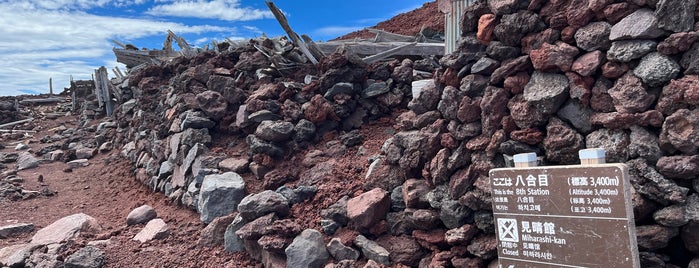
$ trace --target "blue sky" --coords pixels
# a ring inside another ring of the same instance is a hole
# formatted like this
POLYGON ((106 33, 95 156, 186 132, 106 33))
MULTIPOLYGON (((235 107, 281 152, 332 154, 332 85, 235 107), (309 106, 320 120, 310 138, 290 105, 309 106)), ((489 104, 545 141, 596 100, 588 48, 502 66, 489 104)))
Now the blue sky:
MULTIPOLYGON (((0 0, 0 57, 0 96, 24 94, 48 93, 49 78, 53 79, 54 92, 60 92, 68 86, 71 74, 76 79, 89 79, 94 70, 100 66, 125 68, 117 63, 111 50, 113 46, 111 39, 133 44, 139 48, 160 49, 168 28, 182 36, 192 45, 203 46, 214 40, 254 38, 264 33, 271 37, 285 34, 268 10, 263 0, 41 0, 37 1, 15 0, 0 0)), ((398 14, 416 9, 429 0, 378 1, 374 0, 334 1, 280 1, 273 1, 286 13, 291 25, 298 34, 304 33, 319 41, 325 41, 350 32, 374 25, 398 14)))

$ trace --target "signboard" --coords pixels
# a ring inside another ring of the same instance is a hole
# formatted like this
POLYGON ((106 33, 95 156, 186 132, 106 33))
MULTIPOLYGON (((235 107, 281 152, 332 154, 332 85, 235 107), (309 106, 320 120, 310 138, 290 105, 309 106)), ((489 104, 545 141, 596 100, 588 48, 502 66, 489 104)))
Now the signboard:
POLYGON ((490 171, 490 179, 492 188, 493 204, 500 267, 507 268, 546 267, 640 267, 639 262, 628 177, 626 166, 619 164, 597 164, 585 166, 532 167, 495 169, 490 171))

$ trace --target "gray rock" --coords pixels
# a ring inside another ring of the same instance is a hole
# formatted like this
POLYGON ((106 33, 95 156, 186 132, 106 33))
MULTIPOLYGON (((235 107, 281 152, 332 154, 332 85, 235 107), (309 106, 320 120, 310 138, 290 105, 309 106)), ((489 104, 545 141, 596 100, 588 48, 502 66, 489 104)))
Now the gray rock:
POLYGON ((257 194, 252 194, 247 196, 241 200, 237 207, 240 216, 247 221, 251 221, 257 218, 271 213, 275 213, 283 218, 289 214, 289 209, 288 200, 282 195, 270 190, 266 190, 257 194))
POLYGON ((106 257, 104 252, 98 248, 93 246, 87 246, 82 248, 69 256, 65 261, 65 268, 100 268, 104 265, 106 257))
POLYGON ((69 240, 75 239, 81 232, 85 231, 98 230, 99 226, 95 218, 83 213, 78 213, 62 218, 39 230, 32 238, 31 242, 32 244, 43 245, 62 243, 69 240))
POLYGON ((245 247, 244 242, 235 232, 239 230, 247 223, 240 215, 236 215, 235 219, 228 225, 224 234, 224 248, 226 252, 240 252, 245 251, 245 247))
POLYGON ((323 267, 329 258, 329 254, 327 250, 321 233, 313 229, 308 229, 303 231, 300 235, 296 237, 293 241, 285 250, 287 258, 287 267, 323 267))
POLYGON ((127 225, 134 225, 139 224, 146 223, 153 219, 157 218, 157 213, 151 206, 147 205, 143 205, 137 208, 136 208, 130 212, 127 216, 127 225))
POLYGON ((699 254, 699 222, 694 221, 690 221, 688 224, 682 227, 681 234, 680 236, 687 250, 695 254, 699 254))
POLYGON ((609 60, 621 62, 629 62, 635 59, 641 58, 656 49, 657 42, 650 40, 626 40, 622 41, 617 41, 612 43, 611 48, 607 52, 607 59, 609 60))
POLYGON ((0 248, 0 266, 5 267, 25 267, 26 260, 30 257, 31 253, 39 246, 34 244, 28 243, 30 244, 21 244, 0 248))
POLYGON ((557 115, 559 118, 571 124, 577 130, 582 133, 588 133, 592 131, 592 125, 590 122, 590 118, 593 112, 590 108, 583 105, 580 102, 572 100, 570 100, 558 110, 557 115))
POLYGON ((322 219, 321 218, 320 224, 321 224, 322 231, 328 235, 333 235, 341 226, 336 222, 332 220, 322 219))
POLYGON ((341 82, 334 85, 329 89, 328 89, 324 95, 325 99, 332 100, 334 96, 338 95, 339 94, 345 94, 351 96, 352 96, 359 92, 359 88, 355 87, 352 83, 341 82))
POLYGON ((485 57, 481 57, 476 63, 475 62, 471 68, 471 73, 476 74, 485 74, 483 75, 491 74, 498 66, 499 68, 499 61, 485 57))
POLYGON ((360 255, 359 251, 355 250, 354 248, 350 247, 344 245, 339 238, 332 238, 327 245, 327 249, 330 254, 334 259, 338 261, 347 260, 358 260, 360 255))
POLYGON ((686 109, 680 109, 666 118, 659 137, 661 147, 664 150, 669 152, 680 151, 685 154, 692 155, 697 153, 699 146, 699 108, 691 111, 686 109))
POLYGON ((684 213, 683 213, 685 217, 688 221, 692 221, 694 222, 699 221, 699 195, 695 193, 691 195, 687 198, 687 202, 681 207, 684 209, 684 213))
POLYGON ((76 154, 76 158, 81 159, 89 159, 93 157, 96 153, 96 150, 92 148, 78 148, 80 149, 76 149, 75 154, 76 154))
POLYGON ((157 218, 149 221, 142 230, 133 237, 133 240, 143 243, 153 240, 158 239, 162 239, 166 238, 169 234, 169 226, 161 219, 157 218))
POLYGON ((15 146, 15 150, 19 151, 24 150, 30 149, 29 148, 29 146, 23 143, 19 143, 15 146))
POLYGON ((33 231, 35 226, 33 224, 29 223, 17 223, 19 224, 14 224, 2 226, 0 226, 0 238, 8 238, 16 235, 22 233, 28 233, 33 231))
POLYGON ((689 189, 684 187, 678 186, 675 182, 665 178, 652 167, 643 159, 635 159, 625 163, 629 168, 630 181, 634 188, 644 197, 654 201, 662 205, 677 204, 682 204, 686 202, 689 189))
POLYGON ((459 227, 468 222, 470 217, 472 216, 472 210, 469 208, 461 205, 458 201, 452 200, 444 200, 442 204, 440 212, 440 218, 446 227, 450 229, 459 227))
POLYGON ((280 147, 272 143, 263 140, 254 135, 248 135, 246 140, 250 148, 251 152, 255 154, 259 153, 266 154, 273 157, 282 157, 284 154, 284 150, 280 147))
POLYGON ((275 191, 275 192, 279 193, 287 199, 290 205, 301 203, 314 197, 318 190, 318 188, 314 186, 300 185, 293 189, 290 189, 285 186, 282 186, 275 191))
POLYGON ((529 103, 545 114, 554 114, 565 101, 568 96, 569 81, 567 77, 559 74, 545 73, 535 71, 532 76, 529 82, 524 89, 524 99, 529 103))
POLYGON ((658 28, 658 20, 651 9, 640 9, 627 16, 612 27, 611 29, 609 38, 613 41, 617 40, 634 39, 655 38, 661 36, 664 31, 658 28))
MULTIPOLYGON (((205 154, 208 150, 205 144, 200 143, 196 143, 195 145, 191 147, 188 152, 184 159, 182 160, 182 164, 180 168, 180 173, 182 177, 186 174, 190 172, 190 170, 198 157, 205 154)), ((173 176, 173 183, 177 186, 184 186, 184 178, 181 177, 179 183, 173 176)), ((196 172, 192 172, 193 174, 196 172)))
POLYGON ((355 239, 355 243, 361 250, 363 254, 367 259, 372 260, 384 265, 390 265, 389 253, 386 249, 382 247, 377 243, 373 241, 368 239, 362 235, 358 235, 355 239))
POLYGON ((502 61, 520 56, 521 52, 519 47, 513 46, 507 46, 498 41, 491 41, 488 45, 486 50, 486 54, 496 60, 502 61))
POLYGON ((295 132, 294 139, 296 141, 306 141, 311 140, 315 136, 316 128, 314 124, 310 121, 305 119, 301 119, 295 126, 294 128, 295 132))
POLYGON ((405 209, 406 207, 403 197, 403 186, 396 186, 391 192, 390 199, 391 197, 391 211, 401 211, 405 209))
POLYGON ((657 211, 653 214, 653 218, 658 224, 669 227, 680 227, 688 223, 689 219, 686 216, 686 211, 685 207, 677 205, 673 205, 668 207, 663 208, 657 211))
POLYGON ((693 74, 699 74, 699 42, 697 42, 685 53, 684 53, 680 62, 681 66, 685 69, 684 73, 688 75, 693 74))
POLYGON ((225 97, 219 93, 215 91, 208 90, 203 92, 196 95, 196 102, 201 110, 208 116, 216 120, 223 118, 226 114, 228 103, 225 97))
POLYGON ((517 13, 504 15, 501 17, 500 22, 493 30, 493 34, 503 43, 510 46, 519 46, 521 43, 521 39, 529 33, 541 31, 545 26, 538 14, 532 12, 527 10, 519 10, 517 13))
POLYGON ((377 82, 370 84, 367 88, 363 90, 361 96, 364 98, 372 98, 386 93, 390 91, 390 89, 389 85, 385 82, 377 82))
POLYGON ((408 108, 414 112, 419 115, 436 109, 441 96, 439 91, 436 86, 433 80, 424 80, 425 82, 420 81, 416 81, 412 83, 412 93, 413 99, 408 103, 408 108))
POLYGON ((600 129, 591 133, 586 136, 585 145, 586 148, 603 148, 606 152, 606 159, 608 163, 626 162, 628 159, 628 153, 627 148, 630 143, 629 136, 625 131, 621 130, 600 129))
POLYGON ((255 132, 256 136, 263 140, 271 142, 282 142, 290 139, 293 135, 294 130, 294 126, 291 122, 281 121, 262 121, 258 126, 255 132))
POLYGON ((656 165, 659 172, 668 178, 677 179, 689 179, 696 178, 699 174, 699 155, 694 155, 692 156, 668 156, 660 158, 656 165))
POLYGON ((459 107, 461 101, 464 96, 464 92, 461 91, 454 87, 450 86, 446 86, 443 91, 442 95, 437 107, 443 118, 450 120, 456 120, 459 107))
POLYGON ((694 27, 695 17, 696 1, 676 0, 659 0, 656 7, 655 14, 658 20, 658 27, 669 31, 678 32, 684 32, 691 31, 694 27))
POLYGON ((205 176, 200 190, 200 196, 198 204, 198 209, 201 214, 200 219, 207 224, 217 217, 229 214, 235 210, 243 198, 245 193, 245 183, 242 177, 236 173, 231 172, 220 174, 214 174, 205 176))
POLYGON ((355 129, 355 130, 350 131, 341 135, 339 137, 343 145, 349 147, 359 145, 363 142, 364 138, 364 136, 360 134, 359 130, 355 129))
POLYGON ((507 14, 515 12, 520 8, 524 1, 520 0, 488 0, 487 3, 490 10, 497 15, 507 14))
POLYGON ((639 250, 655 250, 665 248, 668 244, 671 239, 679 234, 678 228, 669 227, 665 227, 658 225, 649 225, 645 226, 636 226, 636 233, 639 250))
POLYGON ((180 125, 180 129, 185 130, 183 129, 193 128, 197 129, 206 128, 212 128, 214 127, 216 123, 208 118, 201 116, 196 113, 192 112, 188 112, 182 121, 180 125))
POLYGON ((17 166, 17 170, 23 170, 28 169, 35 168, 39 166, 39 162, 37 158, 34 157, 31 153, 27 152, 23 152, 18 155, 16 166, 17 166))
POLYGON ((211 144, 211 137, 209 133, 208 129, 190 129, 192 128, 182 131, 179 142, 179 146, 175 146, 175 148, 182 148, 182 146, 186 146, 186 148, 191 148, 197 143, 201 143, 207 146, 211 144))
POLYGON ((600 49, 604 50, 605 49, 609 48, 610 43, 609 41, 609 37, 611 29, 611 25, 608 23, 603 21, 601 22, 594 22, 582 27, 583 28, 578 29, 574 36, 577 46, 587 51, 592 51, 600 49))
POLYGON ((640 157, 645 159, 652 163, 657 162, 661 157, 663 153, 659 145, 659 141, 658 136, 653 134, 644 128, 639 126, 631 126, 630 139, 630 143, 628 147, 629 157, 632 158, 640 157))
POLYGON ((321 209, 321 217, 324 219, 328 219, 337 222, 342 225, 346 225, 349 220, 347 216, 347 203, 349 199, 348 195, 340 198, 337 202, 331 205, 326 209, 321 209))
POLYGON ((161 163, 158 174, 158 179, 165 179, 169 176, 173 174, 174 168, 172 163, 168 160, 161 163))
POLYGON ((656 52, 647 55, 641 60, 638 66, 634 69, 633 73, 640 78, 647 84, 652 87, 660 86, 677 77, 680 71, 680 67, 678 63, 666 56, 656 52))

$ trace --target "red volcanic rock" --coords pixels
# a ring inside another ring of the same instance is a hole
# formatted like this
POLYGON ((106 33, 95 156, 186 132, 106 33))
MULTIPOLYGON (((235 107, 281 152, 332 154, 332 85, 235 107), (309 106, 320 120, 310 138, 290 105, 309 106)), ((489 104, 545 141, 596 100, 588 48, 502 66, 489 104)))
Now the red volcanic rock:
POLYGON ((578 49, 563 42, 558 42, 554 45, 544 43, 541 48, 531 51, 530 56, 533 65, 536 70, 545 71, 569 71, 575 56, 579 53, 578 49))
POLYGON ((480 17, 478 24, 477 38, 482 44, 487 45, 492 39, 493 35, 493 31, 497 23, 495 14, 485 14, 480 17))

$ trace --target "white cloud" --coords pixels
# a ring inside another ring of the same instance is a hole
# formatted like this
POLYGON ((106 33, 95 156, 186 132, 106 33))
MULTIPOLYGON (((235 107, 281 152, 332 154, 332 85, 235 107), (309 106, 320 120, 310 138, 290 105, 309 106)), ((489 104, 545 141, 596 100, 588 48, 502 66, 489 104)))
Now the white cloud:
MULTIPOLYGON (((197 34, 212 33, 229 34, 235 31, 231 28, 206 25, 189 26, 185 24, 142 19, 125 18, 93 15, 80 10, 69 10, 73 8, 91 4, 81 0, 69 1, 46 1, 34 2, 34 6, 18 1, 0 2, 0 26, 0 59, 0 86, 0 96, 21 94, 22 90, 35 90, 48 93, 48 79, 52 76, 54 84, 54 92, 61 92, 63 87, 68 87, 71 74, 76 79, 89 79, 95 68, 104 65, 110 69, 115 66, 110 39, 123 41, 154 36, 164 38, 168 29, 178 34, 197 34)), ((141 0, 135 1, 116 1, 108 3, 136 3, 141 0)))
POLYGON ((256 9, 245 7, 241 7, 240 0, 215 0, 211 1, 203 0, 177 0, 170 3, 154 6, 146 12, 149 14, 159 16, 167 16, 191 18, 203 18, 216 19, 228 21, 245 21, 269 18, 273 18, 272 12, 266 10, 256 9))

